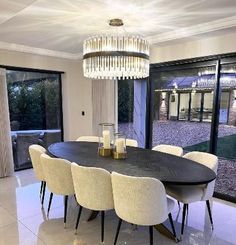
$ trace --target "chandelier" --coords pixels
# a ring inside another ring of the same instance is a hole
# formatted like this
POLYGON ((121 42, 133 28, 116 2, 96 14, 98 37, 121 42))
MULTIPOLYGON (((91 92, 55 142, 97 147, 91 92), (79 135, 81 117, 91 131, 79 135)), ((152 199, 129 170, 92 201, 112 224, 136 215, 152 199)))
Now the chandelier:
MULTIPOLYGON (((89 78, 96 79, 133 79, 144 78, 149 76, 149 46, 147 41, 140 37, 136 36, 117 36, 119 35, 103 36, 102 35, 89 38, 84 41, 83 48, 83 64, 84 76, 89 78)), ((123 24, 122 20, 118 19, 112 19, 109 23, 110 26, 122 26, 123 24)))

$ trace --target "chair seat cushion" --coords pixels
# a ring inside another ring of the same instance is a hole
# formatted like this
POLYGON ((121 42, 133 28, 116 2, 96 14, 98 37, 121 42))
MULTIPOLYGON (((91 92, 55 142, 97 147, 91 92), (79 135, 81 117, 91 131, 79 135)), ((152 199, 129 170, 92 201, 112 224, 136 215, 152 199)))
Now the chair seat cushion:
POLYGON ((204 187, 202 186, 195 186, 189 185, 191 186, 175 185, 169 185, 167 186, 166 187, 166 191, 168 195, 183 203, 187 203, 186 204, 194 202, 199 201, 201 200, 204 194, 204 187))

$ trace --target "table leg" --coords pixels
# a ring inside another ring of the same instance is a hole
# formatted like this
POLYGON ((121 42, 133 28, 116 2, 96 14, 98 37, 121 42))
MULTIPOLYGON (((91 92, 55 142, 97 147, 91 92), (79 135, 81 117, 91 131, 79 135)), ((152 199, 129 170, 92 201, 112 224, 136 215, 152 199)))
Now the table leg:
POLYGON ((89 222, 90 221, 94 220, 97 216, 99 213, 99 211, 91 211, 91 213, 87 221, 89 222))
POLYGON ((175 237, 173 233, 163 224, 159 224, 154 226, 156 230, 160 231, 159 232, 172 240, 174 240, 177 244, 180 240, 176 237, 175 237))

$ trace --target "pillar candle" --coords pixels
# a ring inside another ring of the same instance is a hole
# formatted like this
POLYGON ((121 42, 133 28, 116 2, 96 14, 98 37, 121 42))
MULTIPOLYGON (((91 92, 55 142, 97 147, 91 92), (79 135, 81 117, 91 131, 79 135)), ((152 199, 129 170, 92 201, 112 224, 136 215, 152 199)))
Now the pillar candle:
POLYGON ((109 149, 110 147, 110 131, 108 130, 104 130, 103 133, 103 146, 105 149, 109 149))
POLYGON ((122 138, 120 138, 116 140, 116 152, 119 153, 124 153, 125 140, 122 138))

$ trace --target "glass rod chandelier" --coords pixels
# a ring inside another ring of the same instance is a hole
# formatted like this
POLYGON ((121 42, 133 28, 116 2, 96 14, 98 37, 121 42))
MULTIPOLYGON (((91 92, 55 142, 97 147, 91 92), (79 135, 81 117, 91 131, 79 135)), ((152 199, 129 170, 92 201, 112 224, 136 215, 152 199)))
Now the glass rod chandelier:
MULTIPOLYGON (((83 48, 83 64, 84 76, 89 78, 96 79, 133 79, 144 78, 149 76, 149 47, 148 42, 140 37, 136 36, 115 36, 97 36, 89 38, 84 41, 83 48)), ((112 19, 109 24, 112 26, 122 26, 123 24, 122 20, 118 19, 112 19)))

